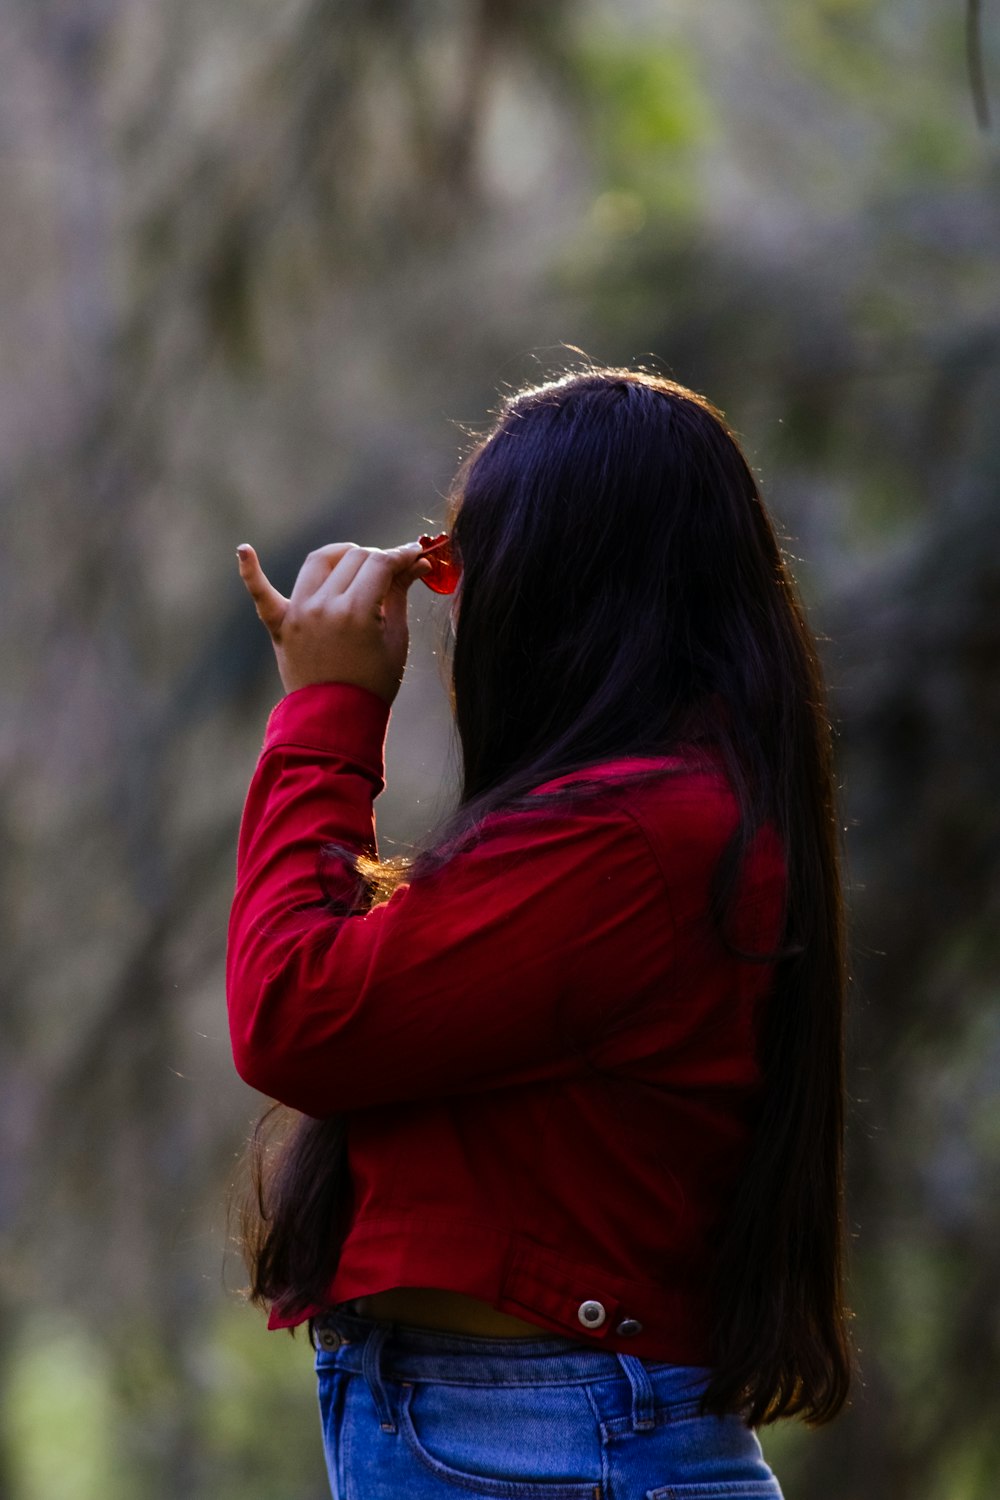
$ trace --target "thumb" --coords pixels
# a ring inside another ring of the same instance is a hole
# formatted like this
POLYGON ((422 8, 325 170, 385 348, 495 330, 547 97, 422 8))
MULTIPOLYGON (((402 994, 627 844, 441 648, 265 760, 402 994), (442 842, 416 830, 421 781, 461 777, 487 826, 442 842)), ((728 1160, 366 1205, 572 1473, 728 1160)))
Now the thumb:
POLYGON ((276 638, 279 633, 289 602, 268 580, 261 567, 254 548, 245 542, 236 548, 241 577, 254 603, 259 617, 272 636, 276 638))
POLYGON ((423 558, 417 558, 410 566, 401 568, 394 576, 390 587, 383 602, 383 614, 386 627, 390 634, 405 638, 408 633, 408 596, 411 585, 431 569, 431 564, 423 558))
POLYGON ((384 603, 387 614, 401 614, 405 616, 410 586, 432 570, 432 564, 424 558, 418 558, 410 566, 402 568, 394 575, 384 603))
POLYGON ((432 570, 432 563, 418 552, 419 544, 410 542, 386 551, 386 556, 393 570, 389 594, 405 595, 412 583, 432 570))
POLYGON ((420 557, 407 569, 396 575, 394 582, 398 584, 407 591, 414 582, 430 573, 433 568, 432 562, 428 559, 420 557))

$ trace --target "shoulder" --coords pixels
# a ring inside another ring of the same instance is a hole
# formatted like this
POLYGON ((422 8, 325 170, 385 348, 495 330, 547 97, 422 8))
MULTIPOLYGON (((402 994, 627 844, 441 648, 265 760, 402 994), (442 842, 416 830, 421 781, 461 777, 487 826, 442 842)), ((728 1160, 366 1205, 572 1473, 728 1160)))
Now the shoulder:
MULTIPOLYGON (((570 798, 575 788, 579 791, 577 816, 589 807, 591 816, 629 826, 635 838, 641 839, 669 887, 690 899, 707 889, 720 859, 738 829, 741 815, 740 802, 728 775, 721 752, 711 746, 691 745, 668 757, 621 757, 575 771, 535 789, 544 804, 552 793, 570 798)), ((746 852, 741 879, 743 896, 762 888, 779 893, 787 876, 784 851, 777 830, 770 822, 757 829, 746 852)))
POLYGON ((472 836, 470 851, 486 860, 501 855, 524 857, 558 850, 566 864, 622 865, 626 862, 673 879, 679 868, 690 879, 708 875, 736 828, 740 809, 719 755, 711 749, 691 747, 670 756, 624 756, 581 767, 537 785, 515 805, 492 811, 472 836))
POLYGON ((677 837, 686 833, 702 842, 731 836, 739 817, 738 801, 725 770, 721 754, 710 746, 689 746, 670 756, 638 756, 620 757, 584 767, 536 787, 532 794, 551 804, 554 795, 562 794, 566 806, 584 807, 588 801, 606 810, 617 809, 620 816, 630 817, 647 830, 669 831, 677 837))

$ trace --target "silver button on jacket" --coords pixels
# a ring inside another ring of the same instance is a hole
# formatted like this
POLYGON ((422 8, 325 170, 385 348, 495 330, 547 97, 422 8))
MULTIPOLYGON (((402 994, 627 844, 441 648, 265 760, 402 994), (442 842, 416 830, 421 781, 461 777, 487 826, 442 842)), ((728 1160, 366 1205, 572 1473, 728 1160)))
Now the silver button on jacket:
POLYGON ((629 1337, 637 1335, 643 1331, 643 1325, 636 1318, 625 1318, 616 1326, 616 1333, 623 1337, 629 1337))
POLYGON ((598 1300, 586 1300, 579 1306, 577 1316, 581 1324, 589 1328, 598 1328, 606 1321, 606 1311, 604 1305, 598 1300))

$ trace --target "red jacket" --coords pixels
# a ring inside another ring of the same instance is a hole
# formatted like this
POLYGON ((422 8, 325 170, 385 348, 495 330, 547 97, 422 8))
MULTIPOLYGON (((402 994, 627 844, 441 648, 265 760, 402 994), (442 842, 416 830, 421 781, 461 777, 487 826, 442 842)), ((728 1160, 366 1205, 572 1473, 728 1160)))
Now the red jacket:
MULTIPOLYGON (((746 1157, 759 1078, 753 1038, 774 969, 732 956, 707 919, 711 872, 736 823, 736 801, 717 763, 706 757, 614 761, 548 785, 599 776, 606 786, 573 805, 494 814, 477 844, 366 913, 335 917, 322 907, 317 868, 321 847, 332 840, 358 851, 375 852, 372 801, 382 787, 387 705, 364 688, 327 683, 293 691, 273 710, 243 816, 226 972, 235 1067, 253 1087, 311 1116, 348 1112, 353 1217, 329 1297, 330 1304, 396 1286, 436 1286, 482 1298, 498 1309, 586 1343, 673 1363, 710 1364, 708 1288, 712 1239, 746 1157), (640 784, 619 779, 643 767, 663 772, 640 784)), ((737 937, 749 949, 772 951, 779 937, 785 873, 776 837, 759 835, 741 885, 737 937)), ((274 1309, 271 1327, 293 1322, 274 1309)), ((323 865, 328 889, 339 866, 323 865)))

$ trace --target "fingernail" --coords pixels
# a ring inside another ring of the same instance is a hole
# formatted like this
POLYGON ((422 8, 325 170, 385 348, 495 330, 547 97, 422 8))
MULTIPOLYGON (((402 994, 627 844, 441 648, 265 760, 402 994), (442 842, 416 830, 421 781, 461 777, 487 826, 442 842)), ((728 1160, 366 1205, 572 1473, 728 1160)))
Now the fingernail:
POLYGON ((236 555, 241 562, 246 560, 249 555, 249 548, 248 544, 242 544, 236 547, 236 555))

